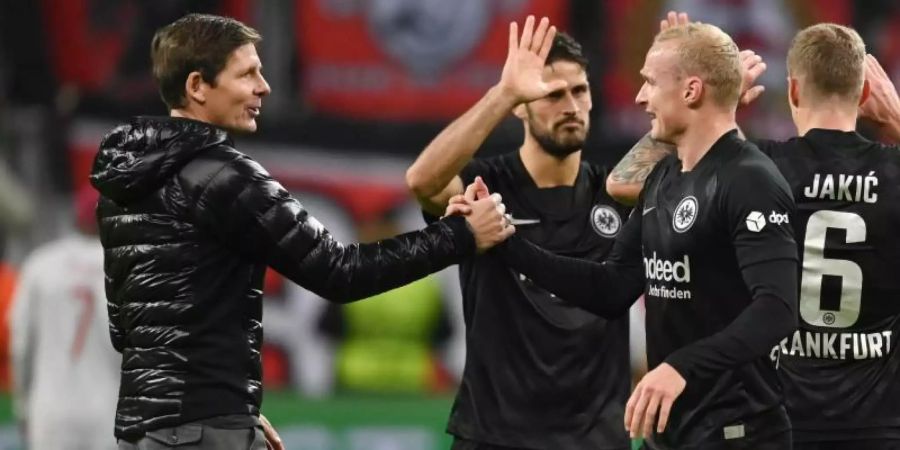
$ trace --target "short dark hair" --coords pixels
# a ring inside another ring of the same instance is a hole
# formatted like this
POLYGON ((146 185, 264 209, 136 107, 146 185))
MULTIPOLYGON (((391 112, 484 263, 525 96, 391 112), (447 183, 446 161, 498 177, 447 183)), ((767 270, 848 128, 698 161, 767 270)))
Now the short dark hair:
POLYGON ((582 46, 573 38, 565 32, 558 32, 555 36, 551 49, 546 60, 546 64, 549 65, 560 60, 573 62, 579 65, 586 71, 589 63, 582 51, 582 46))
POLYGON ((223 70, 232 52, 245 44, 255 44, 262 39, 260 34, 254 29, 232 18, 202 14, 189 14, 158 30, 153 37, 151 48, 153 75, 157 83, 161 97, 169 109, 185 107, 185 83, 190 72, 198 71, 204 81, 214 86, 217 75, 223 70))

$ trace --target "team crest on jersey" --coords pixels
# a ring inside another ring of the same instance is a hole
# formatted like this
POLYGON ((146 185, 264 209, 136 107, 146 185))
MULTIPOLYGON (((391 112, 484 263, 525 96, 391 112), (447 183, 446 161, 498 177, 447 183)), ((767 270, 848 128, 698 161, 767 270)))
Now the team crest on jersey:
POLYGON ((610 206, 597 204, 593 208, 590 215, 591 223, 595 231, 601 236, 609 238, 615 237, 619 232, 622 225, 622 221, 620 215, 610 206))
POLYGON ((676 232, 682 233, 691 228, 695 221, 698 214, 698 204, 697 199, 693 196, 689 196, 682 199, 678 204, 674 212, 672 222, 673 227, 676 232))

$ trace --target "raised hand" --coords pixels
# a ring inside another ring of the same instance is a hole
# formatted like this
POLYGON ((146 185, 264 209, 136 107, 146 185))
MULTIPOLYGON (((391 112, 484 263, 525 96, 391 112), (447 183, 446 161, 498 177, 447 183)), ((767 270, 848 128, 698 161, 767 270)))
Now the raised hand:
POLYGON ((860 105, 859 112, 860 116, 874 122, 880 126, 886 126, 900 119, 900 98, 894 85, 875 57, 870 54, 866 56, 864 74, 869 86, 869 97, 860 105))
POLYGON ((663 31, 671 27, 688 24, 689 22, 689 18, 687 13, 681 12, 669 11, 667 15, 666 19, 661 20, 660 25, 660 31, 663 31))
POLYGON ((740 105, 748 105, 758 98, 764 92, 765 87, 761 85, 754 85, 757 79, 767 68, 766 64, 761 57, 751 50, 742 50, 740 53, 740 60, 742 77, 742 81, 739 102, 740 105))
POLYGON ((528 16, 524 24, 521 37, 518 32, 518 23, 510 22, 508 55, 504 65, 499 86, 503 94, 509 96, 515 104, 532 101, 544 97, 554 91, 565 88, 567 84, 562 80, 556 80, 550 83, 544 81, 542 75, 546 59, 551 49, 556 32, 556 28, 549 25, 549 19, 543 17, 535 30, 535 16, 528 16))

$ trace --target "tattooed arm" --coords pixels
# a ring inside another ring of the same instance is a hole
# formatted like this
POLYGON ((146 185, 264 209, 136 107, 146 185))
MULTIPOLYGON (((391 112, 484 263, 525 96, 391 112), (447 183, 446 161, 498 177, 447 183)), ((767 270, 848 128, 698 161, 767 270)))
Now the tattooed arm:
POLYGON ((607 192, 616 200, 627 205, 634 205, 643 187, 644 182, 656 163, 664 157, 675 152, 675 146, 657 141, 651 138, 648 132, 644 137, 639 140, 625 155, 614 168, 608 177, 606 183, 607 192))

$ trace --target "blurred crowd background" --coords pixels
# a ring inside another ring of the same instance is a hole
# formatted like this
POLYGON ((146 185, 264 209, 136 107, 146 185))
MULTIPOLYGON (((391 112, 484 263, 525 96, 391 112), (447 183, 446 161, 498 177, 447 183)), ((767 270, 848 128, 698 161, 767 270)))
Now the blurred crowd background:
MULTIPOLYGON (((191 11, 232 16, 256 28, 265 36, 258 49, 273 93, 264 103, 257 134, 237 137, 238 148, 259 160, 343 241, 371 241, 422 225, 421 216, 404 183, 404 170, 433 136, 475 102, 498 78, 506 52, 507 23, 530 14, 550 16, 552 22, 581 42, 590 61, 589 73, 594 101, 592 128, 584 155, 588 159, 612 165, 647 129, 647 116, 632 102, 640 85, 639 68, 664 12, 671 9, 688 12, 693 19, 717 24, 733 36, 740 47, 754 50, 768 62, 763 99, 740 111, 739 120, 747 134, 778 138, 794 134, 784 94, 786 49, 796 29, 826 20, 856 27, 894 81, 900 80, 900 3, 895 0, 132 0, 0 0, 0 316, 0 449, 21 448, 12 393, 12 366, 28 359, 15 354, 15 321, 8 320, 22 267, 37 248, 90 229, 91 211, 87 175, 102 134, 128 115, 166 115, 150 75, 149 42, 156 29, 191 11)), ((266 391, 264 408, 292 449, 418 449, 447 448, 443 428, 464 359, 464 328, 455 267, 435 276, 348 307, 335 307, 271 273, 266 282, 264 371, 266 391)), ((480 156, 515 150, 523 137, 519 120, 508 120, 492 135, 480 156)), ((86 345, 108 345, 108 336, 97 332, 83 337, 59 336, 61 347, 76 337, 86 345)), ((100 312, 93 320, 104 320, 102 291, 96 294, 100 312)))

